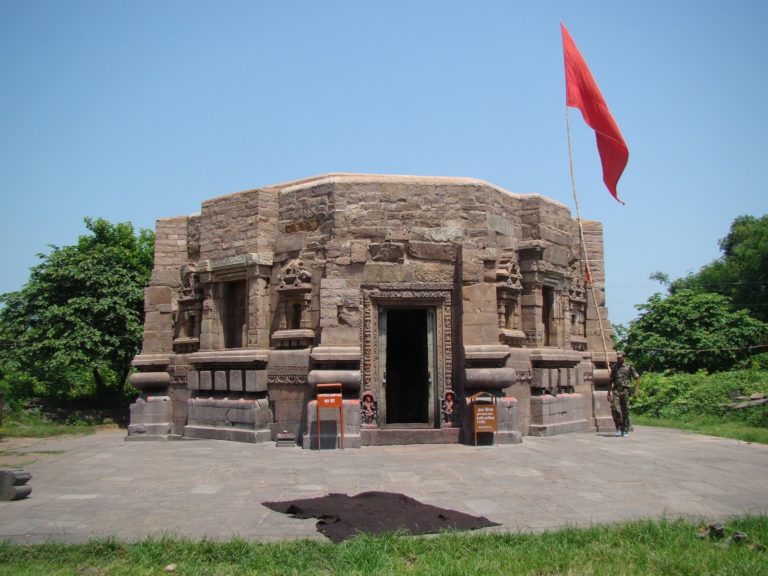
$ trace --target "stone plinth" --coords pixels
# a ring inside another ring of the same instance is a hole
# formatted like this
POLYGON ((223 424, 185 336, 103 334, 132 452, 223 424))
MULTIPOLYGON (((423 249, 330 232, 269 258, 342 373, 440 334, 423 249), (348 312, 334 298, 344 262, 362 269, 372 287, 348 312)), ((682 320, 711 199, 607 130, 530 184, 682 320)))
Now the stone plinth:
POLYGON ((127 441, 148 440, 167 440, 172 429, 171 401, 168 396, 149 396, 145 398, 140 398, 130 406, 130 423, 128 429, 127 441))
MULTIPOLYGON (((341 415, 338 408, 320 408, 320 449, 341 448, 340 432, 341 428, 341 415)), ((344 437, 343 448, 361 448, 360 422, 361 418, 360 404, 358 400, 345 400, 343 402, 344 437)), ((318 449, 317 424, 317 400, 311 400, 307 405, 307 427, 302 439, 303 448, 318 449)))
POLYGON ((190 438, 200 438, 246 442, 265 442, 270 440, 272 435, 269 427, 272 417, 267 400, 235 400, 204 398, 189 399, 188 412, 188 424, 184 429, 184 436, 190 438))
POLYGON ((595 390, 592 394, 592 398, 594 413, 595 425, 597 432, 615 431, 615 425, 611 413, 610 403, 607 399, 607 391, 601 390, 595 390))
MULTIPOLYGON (((516 397, 502 396, 492 399, 496 407, 497 419, 497 430, 493 435, 489 432, 479 434, 477 440, 479 445, 502 444, 517 444, 523 442, 523 434, 519 431, 518 414, 519 406, 516 397)), ((463 433, 462 437, 465 444, 473 445, 475 440, 474 430, 472 400, 467 397, 462 420, 463 433)), ((483 403, 489 402, 491 398, 486 396, 479 400, 483 403)))
POLYGON ((587 418, 588 412, 585 403, 585 397, 581 394, 571 394, 565 393, 554 396, 548 394, 531 397, 531 424, 529 428, 529 436, 549 436, 564 433, 589 431, 595 428, 587 418))
POLYGON ((497 405, 498 423, 498 430, 496 434, 496 443, 501 444, 517 444, 523 442, 522 434, 518 429, 518 412, 519 408, 517 399, 510 397, 501 397, 496 400, 497 405))
POLYGON ((461 430, 457 428, 427 429, 418 428, 388 428, 384 429, 361 429, 362 443, 366 446, 398 445, 411 444, 455 444, 459 443, 461 430))

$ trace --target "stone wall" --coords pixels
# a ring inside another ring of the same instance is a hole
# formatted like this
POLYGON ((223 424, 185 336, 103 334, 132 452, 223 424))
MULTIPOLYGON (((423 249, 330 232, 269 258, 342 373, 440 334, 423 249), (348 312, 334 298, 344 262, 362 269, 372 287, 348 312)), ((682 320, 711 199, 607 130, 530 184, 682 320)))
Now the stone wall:
POLYGON ((180 270, 187 262, 187 236, 188 217, 160 219, 156 224, 153 274, 149 285, 145 290, 145 315, 142 354, 150 354, 172 352, 174 291, 180 286, 180 270))
POLYGON ((203 203, 200 219, 200 259, 205 260, 219 261, 251 253, 272 252, 277 232, 277 197, 275 192, 270 190, 251 190, 209 200, 203 203))
MULTIPOLYGON (((199 215, 157 221, 155 270, 147 292, 144 344, 134 380, 160 401, 171 403, 172 434, 262 441, 266 435, 312 439, 312 402, 318 383, 342 382, 345 413, 356 410, 363 392, 380 392, 378 313, 391 308, 429 310, 437 323, 432 392, 435 404, 434 430, 421 438, 437 442, 454 441, 469 433, 465 423, 441 421, 438 403, 448 391, 458 394, 462 402, 477 391, 492 392, 501 411, 500 437, 513 443, 527 433, 549 434, 594 427, 601 402, 593 397, 595 364, 606 366, 605 347, 610 351, 601 224, 582 222, 597 302, 586 292, 578 226, 566 206, 535 194, 517 195, 475 179, 334 174, 222 196, 204 202, 199 215), (240 400, 260 410, 256 420, 248 410, 233 420, 229 402, 240 400), (259 420, 259 433, 241 432, 259 420)), ((345 423, 352 445, 379 444, 392 439, 415 439, 419 432, 387 432, 376 423, 366 431, 351 412, 345 423)), ((166 425, 150 409, 136 407, 137 425, 166 425)))
POLYGON ((594 358, 600 367, 608 367, 603 348, 603 337, 607 342, 609 352, 613 350, 610 344, 611 324, 608 318, 608 311, 605 305, 605 274, 603 240, 603 228, 601 222, 589 221, 582 221, 584 232, 584 240, 591 271, 594 290, 594 298, 591 290, 587 296, 589 304, 587 326, 588 348, 594 351, 594 358), (601 322, 598 322, 598 311, 600 318, 601 322), (595 299, 597 303, 595 307, 595 299))

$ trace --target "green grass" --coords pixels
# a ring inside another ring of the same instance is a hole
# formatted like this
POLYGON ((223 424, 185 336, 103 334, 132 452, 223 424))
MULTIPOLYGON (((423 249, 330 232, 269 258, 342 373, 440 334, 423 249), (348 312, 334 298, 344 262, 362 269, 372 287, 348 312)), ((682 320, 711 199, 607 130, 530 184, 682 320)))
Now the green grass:
POLYGON ((727 538, 716 542, 698 537, 701 526, 689 521, 662 519, 580 529, 572 528, 538 534, 445 534, 431 539, 400 536, 373 537, 359 536, 341 544, 306 540, 280 543, 252 543, 237 539, 228 542, 196 541, 167 538, 149 539, 136 543, 123 544, 113 540, 101 540, 82 545, 47 544, 27 546, 0 544, 0 575, 87 575, 91 576, 163 574, 166 566, 175 564, 174 575, 226 575, 253 574, 276 575, 398 574, 427 575, 608 575, 613 576, 659 574, 768 576, 768 517, 740 517, 726 522, 727 536, 737 529, 747 534, 746 543, 732 543, 727 538))
POLYGON ((0 438, 12 437, 23 438, 49 437, 70 434, 89 434, 94 432, 94 426, 87 424, 60 423, 47 420, 36 413, 11 412, 4 414, 0 431, 0 438))
POLYGON ((768 428, 751 426, 741 421, 731 420, 715 416, 699 415, 689 415, 672 418, 655 417, 644 415, 632 415, 633 424, 686 430, 702 434, 734 439, 755 443, 768 444, 768 428))

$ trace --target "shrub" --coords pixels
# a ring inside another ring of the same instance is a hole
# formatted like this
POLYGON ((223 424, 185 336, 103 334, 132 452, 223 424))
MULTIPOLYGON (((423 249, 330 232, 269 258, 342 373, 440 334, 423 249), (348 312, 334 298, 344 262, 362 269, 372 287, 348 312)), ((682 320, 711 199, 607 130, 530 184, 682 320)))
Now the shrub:
POLYGON ((683 416, 725 416, 757 426, 768 426, 768 404, 741 410, 734 410, 727 407, 738 397, 747 396, 756 392, 768 393, 768 372, 750 369, 708 374, 701 372, 694 374, 643 374, 641 390, 633 403, 633 408, 636 413, 660 418, 675 418, 683 416))

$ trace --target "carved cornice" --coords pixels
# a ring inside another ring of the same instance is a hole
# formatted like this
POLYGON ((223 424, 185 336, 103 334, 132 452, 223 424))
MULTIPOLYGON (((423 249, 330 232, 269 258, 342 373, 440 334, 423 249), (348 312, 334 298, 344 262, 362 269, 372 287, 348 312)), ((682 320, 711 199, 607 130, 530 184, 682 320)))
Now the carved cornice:
POLYGON ((192 365, 213 364, 224 364, 228 365, 237 364, 266 363, 268 360, 268 350, 262 349, 232 349, 228 350, 206 351, 193 353, 188 356, 188 360, 192 365))
POLYGON ((275 366, 269 365, 267 369, 267 379, 268 385, 280 384, 305 385, 308 383, 308 367, 305 365, 281 365, 275 366))

